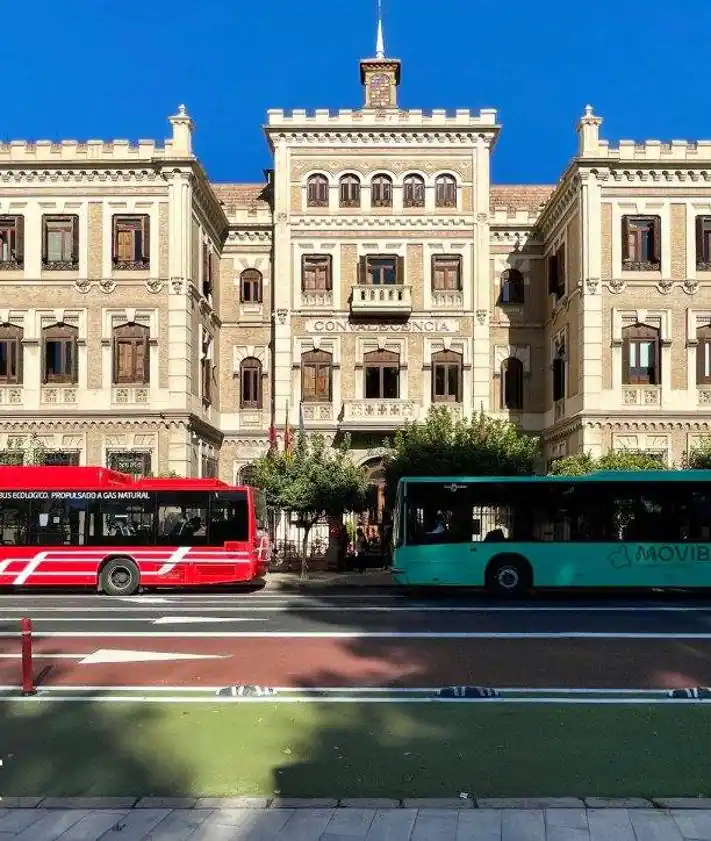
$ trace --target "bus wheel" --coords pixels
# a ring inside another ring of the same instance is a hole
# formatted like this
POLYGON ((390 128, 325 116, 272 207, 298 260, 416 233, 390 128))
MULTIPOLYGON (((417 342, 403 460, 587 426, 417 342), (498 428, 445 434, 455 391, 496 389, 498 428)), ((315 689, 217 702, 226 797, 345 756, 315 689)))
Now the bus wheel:
POLYGON ((529 590, 532 585, 532 572, 528 561, 523 557, 516 555, 500 555, 492 560, 487 568, 486 581, 486 587, 491 593, 501 596, 518 596, 529 590))
POLYGON ((106 562, 99 574, 99 591, 107 595, 122 596, 135 594, 139 590, 140 577, 139 570, 132 559, 124 557, 115 557, 106 562))

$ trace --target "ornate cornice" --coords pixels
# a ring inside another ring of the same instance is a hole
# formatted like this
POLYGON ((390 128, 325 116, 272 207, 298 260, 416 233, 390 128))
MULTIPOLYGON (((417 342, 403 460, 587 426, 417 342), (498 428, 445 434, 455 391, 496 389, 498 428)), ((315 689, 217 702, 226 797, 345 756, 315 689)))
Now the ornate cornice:
POLYGON ((460 228, 467 229, 470 233, 474 223, 474 215, 467 215, 437 216, 433 215, 421 216, 389 215, 385 216, 343 215, 336 216, 318 215, 292 215, 289 220, 290 228, 298 230, 303 230, 372 229, 445 229, 460 228))
POLYGON ((255 244, 271 244, 273 237, 273 229, 271 226, 260 229, 236 229, 232 228, 227 234, 226 243, 255 244))
POLYGON ((58 184, 73 184, 116 183, 162 186, 164 182, 161 172, 162 167, 156 166, 137 167, 133 164, 124 169, 114 162, 110 167, 94 168, 83 166, 72 167, 64 161, 61 168, 56 168, 50 163, 41 168, 23 166, 19 167, 5 164, 0 168, 0 183, 7 184, 24 185, 28 184, 54 186, 58 184))
POLYGON ((420 147, 449 145, 455 147, 474 147, 481 144, 491 145, 491 133, 479 131, 430 130, 409 125, 401 130, 379 131, 374 128, 368 131, 346 130, 339 130, 326 126, 321 130, 271 131, 270 138, 275 145, 284 144, 317 148, 334 147, 352 147, 356 149, 382 147, 384 151, 392 151, 392 146, 416 148, 420 147))

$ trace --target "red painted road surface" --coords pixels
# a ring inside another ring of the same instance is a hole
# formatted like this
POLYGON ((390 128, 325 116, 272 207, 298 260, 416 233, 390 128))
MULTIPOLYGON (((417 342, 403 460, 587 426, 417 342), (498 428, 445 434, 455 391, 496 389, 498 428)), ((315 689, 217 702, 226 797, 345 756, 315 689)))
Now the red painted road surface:
MULTIPOLYGON (((124 638, 116 640, 89 637, 37 639, 34 644, 35 654, 50 655, 36 658, 35 674, 43 674, 42 685, 127 686, 224 686, 242 683, 272 686, 361 686, 426 687, 455 684, 517 688, 609 688, 656 689, 711 685, 711 641, 617 640, 396 640, 202 638, 124 638), (81 664, 78 657, 106 649, 222 656, 226 659, 125 663, 81 664), (57 653, 77 655, 77 659, 52 658, 57 653)), ((20 685, 20 659, 0 659, 0 685, 20 685)), ((0 640, 0 653, 19 655, 19 640, 0 640)))

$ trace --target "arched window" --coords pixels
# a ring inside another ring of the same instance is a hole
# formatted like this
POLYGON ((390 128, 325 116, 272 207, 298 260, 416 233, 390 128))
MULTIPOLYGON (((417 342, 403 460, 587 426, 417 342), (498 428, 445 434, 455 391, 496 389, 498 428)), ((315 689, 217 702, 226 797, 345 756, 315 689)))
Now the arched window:
POLYGON ((149 382, 150 372, 149 351, 149 330, 146 326, 134 323, 127 323, 116 327, 113 331, 113 384, 144 384, 149 382))
POLYGON ((22 384, 23 371, 22 358, 22 344, 23 332, 22 328, 5 322, 0 327, 0 382, 4 384, 22 384))
POLYGON ((327 207, 329 203, 329 183, 327 177, 321 174, 316 174, 309 177, 307 184, 307 207, 327 207))
POLYGON ((371 205, 374 207, 392 207, 393 201, 393 185, 392 180, 388 175, 380 174, 373 177, 371 184, 371 205))
POLYGON ((521 411, 523 408, 523 395, 524 369, 521 360, 515 357, 509 357, 501 363, 501 404, 504 409, 521 411))
POLYGON ((661 383, 660 358, 660 338, 658 329, 642 323, 637 323, 622 329, 623 348, 622 382, 626 385, 637 384, 656 385, 661 383))
POLYGON ((78 338, 78 329, 65 323, 58 323, 43 329, 42 333, 43 355, 43 383, 78 383, 78 360, 77 356, 78 338))
POLYGON ((698 385, 707 385, 711 384, 711 324, 707 324, 697 329, 697 334, 698 343, 696 349, 696 358, 697 362, 696 366, 697 376, 696 380, 698 385))
POLYGON ((253 357, 247 357, 240 364, 240 408, 247 409, 260 409, 263 407, 262 384, 262 366, 260 361, 253 357))
POLYGON ((355 208, 360 207, 360 196, 361 188, 360 179, 355 175, 349 174, 341 177, 339 186, 340 198, 340 206, 344 208, 355 208))
POLYGON ((405 177, 403 184, 403 205, 407 208, 425 207, 425 182, 423 178, 416 174, 412 174, 405 177))
POLYGON ((511 268, 504 271, 501 276, 501 304, 520 304, 524 303, 524 279, 522 273, 515 268, 511 268))
POLYGON ((240 299, 242 303, 262 303, 262 275, 260 271, 254 268, 250 268, 245 270, 241 273, 240 280, 240 299))
POLYGON ((436 207, 441 208, 456 208, 457 204, 457 183, 455 178, 450 175, 441 175, 437 177, 435 184, 435 199, 436 207))
POLYGON ((378 350, 364 354, 364 366, 365 378, 364 391, 366 399, 399 399, 399 386, 400 358, 398 353, 384 350, 378 350))
POLYGON ((462 354, 447 350, 432 353, 432 402, 451 402, 458 403, 462 402, 462 354))
POLYGON ((332 402, 332 354, 319 350, 312 350, 302 354, 301 361, 302 383, 302 402, 332 402))

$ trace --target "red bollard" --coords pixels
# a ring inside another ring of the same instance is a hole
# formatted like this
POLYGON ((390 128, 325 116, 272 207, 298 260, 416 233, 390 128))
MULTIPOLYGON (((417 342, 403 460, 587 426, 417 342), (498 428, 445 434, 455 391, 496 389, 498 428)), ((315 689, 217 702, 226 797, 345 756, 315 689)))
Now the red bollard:
POLYGON ((32 653, 32 621, 28 618, 21 618, 21 649, 22 671, 22 693, 24 696, 35 694, 32 653))

